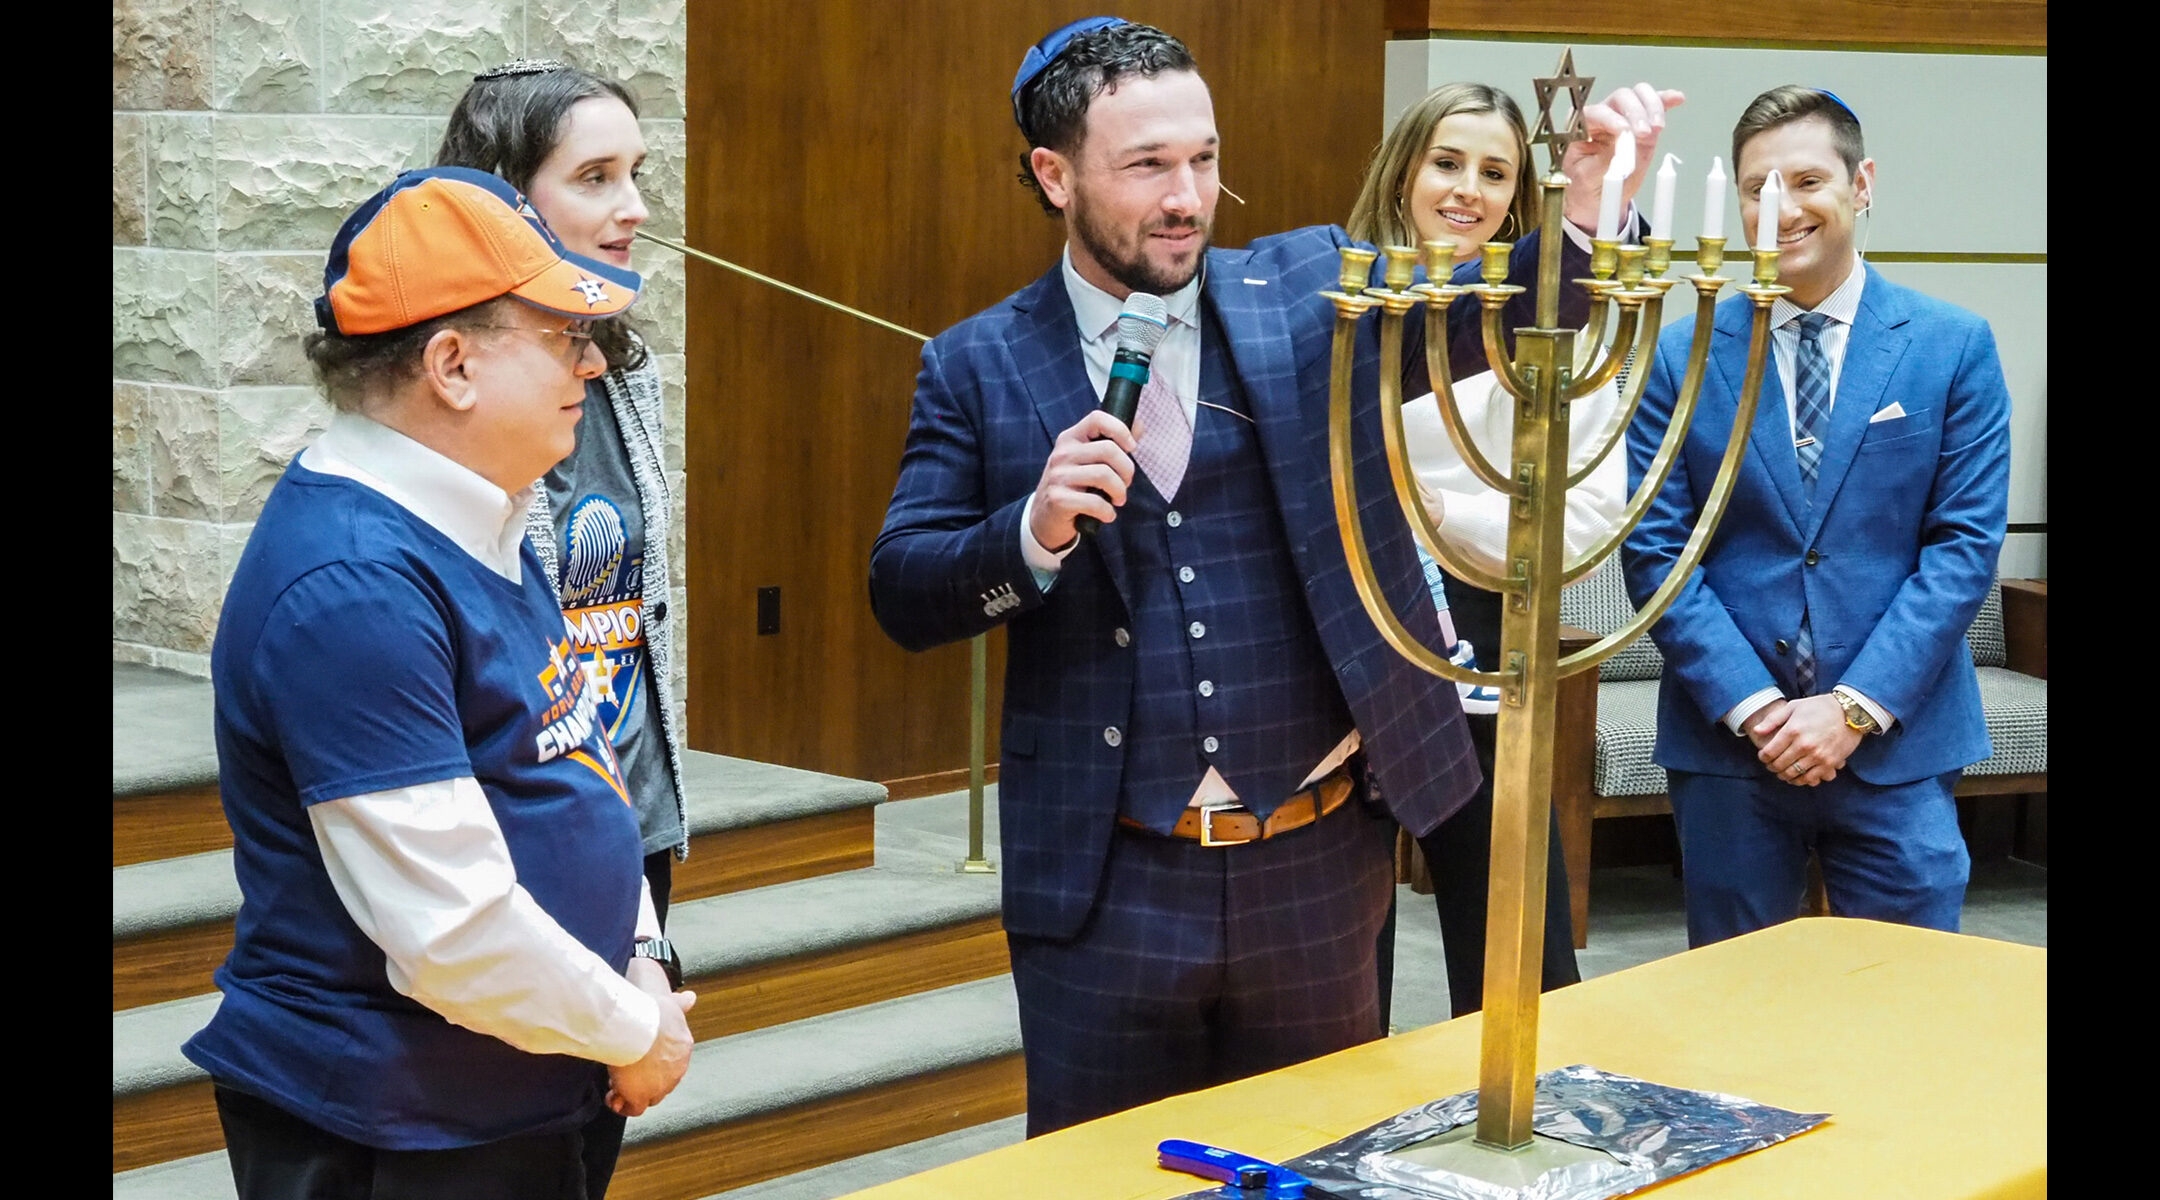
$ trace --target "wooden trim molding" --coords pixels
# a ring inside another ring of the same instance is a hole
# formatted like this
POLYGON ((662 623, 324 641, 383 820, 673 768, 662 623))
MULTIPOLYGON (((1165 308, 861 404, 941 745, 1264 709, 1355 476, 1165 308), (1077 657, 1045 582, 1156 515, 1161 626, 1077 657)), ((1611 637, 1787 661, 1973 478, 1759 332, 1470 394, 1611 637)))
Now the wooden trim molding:
POLYGON ((2046 47, 2046 0, 1822 0, 1806 6, 1735 5, 1717 0, 1678 0, 1651 7, 1600 8, 1563 0, 1387 0, 1385 18, 1390 35, 1399 38, 1433 35, 1536 35, 1630 42, 1676 39, 1702 43, 1757 42, 1977 50, 2045 51, 2046 47))
POLYGON ((134 1095, 114 1098, 113 1169, 115 1173, 174 1159, 221 1150, 224 1146, 221 1126, 216 1114, 212 1083, 202 1080, 134 1095))

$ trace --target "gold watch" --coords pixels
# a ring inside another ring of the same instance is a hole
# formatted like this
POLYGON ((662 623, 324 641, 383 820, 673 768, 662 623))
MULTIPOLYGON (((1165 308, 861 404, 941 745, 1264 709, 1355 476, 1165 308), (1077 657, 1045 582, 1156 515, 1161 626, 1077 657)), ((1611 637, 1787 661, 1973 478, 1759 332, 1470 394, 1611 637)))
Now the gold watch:
POLYGON ((1851 695, 1842 691, 1831 692, 1842 709, 1846 725, 1851 729, 1862 734, 1880 733, 1880 729, 1875 719, 1870 712, 1851 695))

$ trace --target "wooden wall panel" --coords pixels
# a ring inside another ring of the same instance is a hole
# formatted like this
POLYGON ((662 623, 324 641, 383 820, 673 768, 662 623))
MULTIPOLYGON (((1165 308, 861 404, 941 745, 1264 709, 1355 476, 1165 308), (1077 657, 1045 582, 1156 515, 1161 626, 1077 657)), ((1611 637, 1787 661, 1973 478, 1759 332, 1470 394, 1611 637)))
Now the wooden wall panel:
POLYGON ((1574 0, 1387 0, 1385 21, 1396 36, 1418 36, 1427 32, 1562 35, 1617 40, 1674 39, 1900 46, 1983 47, 2042 50, 2046 49, 2046 0, 1820 0, 1804 5, 1733 4, 1730 0, 1668 0, 1663 4, 1597 7, 1574 0))
MULTIPOLYGON (((897 474, 920 347, 910 339, 696 262, 689 267, 687 471, 691 744, 700 749, 880 781, 963 768, 968 748, 968 648, 962 644, 908 656, 884 638, 867 609, 867 558, 897 474), (780 633, 755 633, 757 588, 781 587, 780 633)), ((1054 0, 829 0, 815 5, 745 0, 690 8, 688 238, 699 247, 930 335, 1023 286, 1054 263, 1063 233, 1014 178, 1024 143, 1011 121, 1007 89, 1024 48, 1057 24, 1100 11, 1099 4, 1054 0)), ((1249 202, 1221 201, 1215 240, 1233 246, 1272 231, 1344 217, 1381 123, 1385 0, 1290 0, 1264 5, 1224 5, 1202 0, 1141 0, 1117 10, 1185 39, 1214 91, 1226 182, 1249 202)), ((992 638, 992 761, 1002 638, 992 638)))

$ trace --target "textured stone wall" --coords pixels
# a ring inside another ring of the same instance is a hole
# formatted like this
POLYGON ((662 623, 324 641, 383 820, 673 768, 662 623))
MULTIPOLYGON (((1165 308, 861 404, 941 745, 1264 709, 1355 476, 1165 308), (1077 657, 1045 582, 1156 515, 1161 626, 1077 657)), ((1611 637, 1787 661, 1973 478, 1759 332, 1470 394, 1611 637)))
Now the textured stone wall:
MULTIPOLYGON (((651 154, 644 179, 655 231, 679 235, 683 210, 686 16, 684 0, 115 0, 113 36, 114 657, 205 675, 222 595, 271 483, 328 418, 300 352, 329 241, 346 213, 405 168, 427 165, 448 111, 476 71, 512 57, 554 57, 625 82, 639 101, 651 154)), ((669 382, 669 465, 675 496, 676 629, 687 629, 683 527, 683 263, 670 253, 640 243, 636 265, 652 284, 637 313, 669 382)), ((675 660, 679 697, 688 655, 679 644, 675 660)))

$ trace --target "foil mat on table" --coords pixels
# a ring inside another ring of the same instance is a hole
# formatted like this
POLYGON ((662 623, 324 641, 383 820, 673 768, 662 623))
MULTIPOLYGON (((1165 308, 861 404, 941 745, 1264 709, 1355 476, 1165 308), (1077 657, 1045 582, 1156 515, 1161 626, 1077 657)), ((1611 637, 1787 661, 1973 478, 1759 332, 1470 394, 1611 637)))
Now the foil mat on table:
MULTIPOLYGON (((1555 1167, 1523 1187, 1498 1184, 1403 1160, 1395 1152, 1476 1120, 1477 1092, 1472 1090, 1421 1105, 1283 1164, 1345 1200, 1604 1200, 1771 1145, 1816 1127, 1830 1114, 1793 1112, 1724 1094, 1676 1088, 1577 1064, 1538 1075, 1531 1127, 1535 1133, 1605 1153, 1609 1158, 1555 1167)), ((1184 1200, 1231 1194, 1218 1188, 1189 1194, 1184 1200)))

